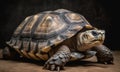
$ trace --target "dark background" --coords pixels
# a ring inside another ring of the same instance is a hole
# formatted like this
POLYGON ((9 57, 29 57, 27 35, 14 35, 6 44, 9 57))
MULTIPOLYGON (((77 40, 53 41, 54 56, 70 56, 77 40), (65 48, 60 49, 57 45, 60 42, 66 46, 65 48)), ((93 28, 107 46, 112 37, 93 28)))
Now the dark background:
POLYGON ((32 15, 38 13, 42 11, 49 10, 54 10, 59 8, 63 8, 68 9, 81 14, 85 16, 85 17, 92 25, 97 27, 101 29, 105 29, 106 31, 106 36, 105 45, 109 47, 110 49, 115 50, 120 50, 119 45, 120 44, 116 44, 118 40, 119 36, 118 37, 119 32, 119 28, 117 28, 119 24, 118 19, 117 21, 118 11, 117 13, 118 9, 117 2, 114 1, 116 0, 1 0, 0 9, 1 10, 0 17, 1 17, 0 22, 0 48, 4 48, 5 46, 5 42, 9 40, 11 37, 13 32, 16 28, 26 16, 32 15), (118 33, 115 33, 116 32, 118 33))

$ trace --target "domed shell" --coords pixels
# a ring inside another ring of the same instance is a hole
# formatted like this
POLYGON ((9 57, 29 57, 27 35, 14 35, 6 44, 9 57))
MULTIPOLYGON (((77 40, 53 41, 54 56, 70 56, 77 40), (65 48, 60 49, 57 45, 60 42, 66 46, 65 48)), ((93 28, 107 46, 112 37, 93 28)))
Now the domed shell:
POLYGON ((16 49, 20 52, 20 50, 33 52, 37 52, 35 53, 42 51, 47 53, 51 48, 51 46, 55 46, 67 39, 71 38, 73 36, 85 26, 91 26, 85 18, 81 15, 77 13, 75 13, 71 11, 63 9, 57 9, 59 10, 51 11, 47 11, 39 13, 35 15, 29 16, 26 18, 25 19, 17 28, 14 33, 10 41, 6 43, 10 46, 16 49))

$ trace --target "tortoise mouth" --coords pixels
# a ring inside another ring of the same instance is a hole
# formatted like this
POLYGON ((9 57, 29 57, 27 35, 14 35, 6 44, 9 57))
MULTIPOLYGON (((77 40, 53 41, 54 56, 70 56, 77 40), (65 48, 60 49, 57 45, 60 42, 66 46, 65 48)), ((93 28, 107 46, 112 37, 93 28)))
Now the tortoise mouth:
POLYGON ((98 40, 100 39, 91 41, 89 45, 94 46, 100 45, 103 44, 104 41, 102 40, 98 40))
POLYGON ((103 42, 105 40, 101 39, 97 39, 90 41, 93 42, 97 42, 95 41, 103 42))
POLYGON ((100 44, 101 44, 105 41, 102 39, 96 39, 94 40, 93 40, 89 43, 97 45, 100 44))

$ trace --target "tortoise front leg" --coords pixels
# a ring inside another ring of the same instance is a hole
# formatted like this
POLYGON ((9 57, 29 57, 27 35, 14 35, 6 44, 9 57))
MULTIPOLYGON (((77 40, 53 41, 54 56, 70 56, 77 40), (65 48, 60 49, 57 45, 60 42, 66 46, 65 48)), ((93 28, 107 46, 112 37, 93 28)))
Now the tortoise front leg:
POLYGON ((53 70, 51 71, 55 70, 60 71, 60 69, 62 69, 66 63, 70 60, 70 51, 68 47, 67 46, 63 46, 61 47, 60 48, 48 61, 47 61, 44 66, 44 69, 53 70))
POLYGON ((114 60, 113 55, 111 51, 111 50, 104 45, 100 45, 93 48, 98 52, 96 54, 98 62, 100 63, 109 64, 113 64, 113 58, 114 60))

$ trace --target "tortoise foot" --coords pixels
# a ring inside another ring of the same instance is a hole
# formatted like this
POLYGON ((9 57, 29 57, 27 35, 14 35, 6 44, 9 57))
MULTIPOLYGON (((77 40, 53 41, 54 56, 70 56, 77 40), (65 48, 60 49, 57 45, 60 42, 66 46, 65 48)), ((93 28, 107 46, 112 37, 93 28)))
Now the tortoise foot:
POLYGON ((65 63, 69 61, 69 57, 68 53, 62 52, 60 52, 54 55, 45 63, 44 68, 44 69, 53 70, 51 71, 57 70, 58 72, 63 69, 64 69, 64 65, 67 64, 65 63))

